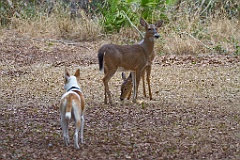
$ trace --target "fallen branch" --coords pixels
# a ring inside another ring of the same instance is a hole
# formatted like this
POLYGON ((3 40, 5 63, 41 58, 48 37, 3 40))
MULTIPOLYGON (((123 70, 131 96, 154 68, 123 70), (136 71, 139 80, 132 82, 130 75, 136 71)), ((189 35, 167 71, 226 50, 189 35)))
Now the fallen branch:
POLYGON ((195 37, 192 35, 186 32, 176 32, 181 35, 182 34, 188 35, 188 36, 192 38, 196 41, 200 42, 204 47, 210 50, 214 50, 212 48, 208 46, 200 40, 195 37))

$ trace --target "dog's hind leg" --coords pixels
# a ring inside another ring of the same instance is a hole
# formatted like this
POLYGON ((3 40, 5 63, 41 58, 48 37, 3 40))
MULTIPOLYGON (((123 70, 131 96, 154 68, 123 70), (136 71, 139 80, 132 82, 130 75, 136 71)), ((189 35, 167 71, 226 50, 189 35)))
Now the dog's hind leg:
POLYGON ((80 129, 81 123, 81 119, 80 118, 76 118, 76 128, 74 136, 74 145, 76 149, 79 149, 78 140, 78 134, 80 129))
POLYGON ((74 145, 76 149, 79 149, 78 140, 79 131, 81 126, 81 117, 80 119, 81 112, 79 108, 78 107, 79 104, 73 103, 74 114, 75 120, 75 124, 76 128, 74 136, 74 145))
POLYGON ((84 115, 82 115, 81 118, 81 124, 80 137, 81 143, 83 143, 83 136, 84 124, 85 118, 84 120, 84 115))
POLYGON ((63 113, 61 116, 61 124, 64 140, 64 141, 65 146, 68 146, 69 139, 68 130, 68 120, 65 119, 65 115, 63 113))

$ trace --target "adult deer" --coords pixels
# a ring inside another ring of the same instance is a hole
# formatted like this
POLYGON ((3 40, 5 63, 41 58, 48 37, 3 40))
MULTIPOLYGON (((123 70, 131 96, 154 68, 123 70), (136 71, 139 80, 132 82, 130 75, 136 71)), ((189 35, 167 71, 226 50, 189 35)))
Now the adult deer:
MULTIPOLYGON (((145 97, 146 97, 145 80, 145 73, 147 77, 146 78, 148 86, 149 96, 150 100, 152 100, 152 95, 150 81, 150 77, 152 66, 153 61, 155 57, 155 53, 153 50, 153 52, 149 58, 149 62, 145 67, 145 68, 142 73, 143 92, 144 96, 145 97)), ((132 77, 131 72, 127 78, 126 79, 126 75, 123 73, 122 72, 122 77, 123 83, 121 85, 121 92, 120 99, 123 100, 127 97, 127 99, 130 99, 132 89, 133 85, 132 81, 132 77)))
POLYGON ((101 47, 98 52, 99 67, 101 71, 104 67, 104 72, 105 74, 103 80, 104 85, 105 89, 104 94, 105 96, 104 103, 107 104, 107 96, 109 99, 109 103, 113 105, 112 101, 111 92, 110 93, 108 82, 118 69, 122 70, 127 70, 131 71, 132 76, 133 80, 133 87, 134 93, 133 98, 133 102, 136 102, 139 83, 141 76, 142 73, 150 58, 152 53, 153 53, 154 43, 154 38, 159 38, 159 34, 158 34, 157 30, 163 23, 162 19, 156 22, 158 23, 154 24, 149 24, 146 22, 141 18, 140 19, 140 24, 144 27, 146 32, 144 38, 139 44, 129 45, 106 44, 101 47))

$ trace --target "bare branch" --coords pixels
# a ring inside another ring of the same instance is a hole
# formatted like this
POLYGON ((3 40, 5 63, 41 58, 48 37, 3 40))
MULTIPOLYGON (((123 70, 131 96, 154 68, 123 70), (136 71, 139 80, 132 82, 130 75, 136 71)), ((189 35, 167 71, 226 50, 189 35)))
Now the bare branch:
POLYGON ((142 40, 144 37, 144 36, 136 26, 132 23, 130 19, 126 14, 124 11, 121 11, 120 13, 125 16, 131 25, 133 27, 138 31, 141 37, 142 40))

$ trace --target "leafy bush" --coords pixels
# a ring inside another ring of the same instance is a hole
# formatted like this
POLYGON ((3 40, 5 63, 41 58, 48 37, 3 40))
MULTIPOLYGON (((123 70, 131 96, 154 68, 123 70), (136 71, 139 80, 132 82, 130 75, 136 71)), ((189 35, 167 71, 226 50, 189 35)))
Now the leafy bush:
POLYGON ((142 17, 150 21, 154 21, 157 19, 167 19, 167 17, 165 13, 166 9, 166 5, 172 4, 175 0, 128 0, 124 1, 120 0, 113 0, 111 1, 106 1, 102 4, 98 6, 99 10, 99 11, 102 15, 102 19, 101 23, 106 33, 111 33, 116 31, 119 32, 121 28, 121 27, 125 27, 130 25, 130 22, 137 24, 139 23, 139 17, 142 17))

